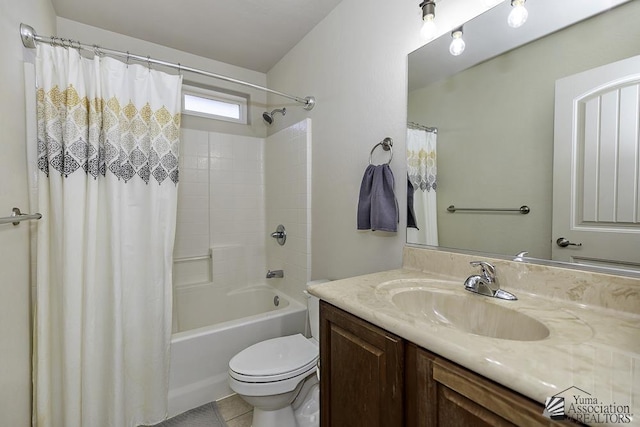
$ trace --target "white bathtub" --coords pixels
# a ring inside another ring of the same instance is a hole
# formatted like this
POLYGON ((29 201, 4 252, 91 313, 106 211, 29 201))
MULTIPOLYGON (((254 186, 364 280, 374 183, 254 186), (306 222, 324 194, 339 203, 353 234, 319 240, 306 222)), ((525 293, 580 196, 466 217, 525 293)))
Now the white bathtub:
POLYGON ((237 353, 250 345, 266 339, 298 333, 305 333, 307 307, 266 285, 236 290, 210 283, 179 288, 176 292, 174 303, 177 307, 177 330, 172 334, 169 391, 169 417, 232 394, 227 382, 228 362, 237 353), (280 305, 274 306, 274 299, 277 295, 280 305))

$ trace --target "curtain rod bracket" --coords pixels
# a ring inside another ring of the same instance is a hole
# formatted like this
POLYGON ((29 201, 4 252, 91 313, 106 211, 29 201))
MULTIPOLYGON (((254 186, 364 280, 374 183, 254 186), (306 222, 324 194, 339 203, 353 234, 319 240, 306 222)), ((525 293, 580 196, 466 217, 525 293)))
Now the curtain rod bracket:
POLYGON ((315 97, 311 96, 304 97, 306 102, 304 106, 302 107, 306 110, 309 111, 313 109, 316 103, 315 97))
POLYGON ((36 48, 35 35, 35 30, 31 26, 21 23, 20 26, 20 33, 23 44, 26 47, 32 49, 36 48))

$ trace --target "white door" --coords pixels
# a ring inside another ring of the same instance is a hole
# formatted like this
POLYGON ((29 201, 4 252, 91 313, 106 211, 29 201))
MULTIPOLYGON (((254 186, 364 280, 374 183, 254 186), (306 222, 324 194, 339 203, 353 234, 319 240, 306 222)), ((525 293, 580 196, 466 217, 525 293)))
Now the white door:
POLYGON ((560 79, 556 83, 554 145, 552 256, 554 260, 593 265, 640 270, 640 55, 560 79))

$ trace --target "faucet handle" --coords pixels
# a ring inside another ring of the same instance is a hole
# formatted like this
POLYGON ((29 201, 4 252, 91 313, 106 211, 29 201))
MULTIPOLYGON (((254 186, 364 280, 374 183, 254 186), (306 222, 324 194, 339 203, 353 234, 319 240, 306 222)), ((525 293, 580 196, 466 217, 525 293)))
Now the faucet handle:
POLYGON ((495 282, 495 267, 491 264, 487 262, 483 261, 471 261, 470 264, 475 267, 479 267, 481 268, 484 279, 491 283, 495 282))

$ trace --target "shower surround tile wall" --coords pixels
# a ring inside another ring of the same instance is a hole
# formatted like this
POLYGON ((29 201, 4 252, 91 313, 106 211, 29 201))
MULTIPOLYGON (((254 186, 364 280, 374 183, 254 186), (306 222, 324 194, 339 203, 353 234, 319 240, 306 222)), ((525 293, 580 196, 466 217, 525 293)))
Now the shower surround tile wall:
POLYGON ((182 128, 180 182, 174 259, 203 256, 212 253, 212 260, 174 261, 174 288, 211 282, 242 287, 266 282, 301 302, 305 303, 303 291, 310 276, 311 254, 311 119, 305 119, 265 139, 182 128), (282 223, 287 230, 287 242, 282 246, 269 236, 282 223), (285 271, 284 278, 265 279, 267 269, 285 271))
POLYGON ((265 272, 265 246, 264 163, 264 139, 244 136, 215 133, 210 133, 210 209, 211 245, 213 249, 213 281, 217 283, 230 283, 241 286, 263 283, 265 272))
MULTIPOLYGON (((182 129, 181 137, 180 174, 176 236, 174 251, 174 258, 198 257, 209 253, 209 163, 209 136, 207 132, 182 129)), ((210 264, 205 260, 174 262, 174 285, 205 282, 210 280, 210 264)))
POLYGON ((181 160, 178 217, 174 255, 176 259, 206 255, 211 251, 212 260, 178 261, 174 263, 174 286, 211 282, 239 286, 262 283, 265 272, 265 254, 264 163, 264 139, 197 130, 182 129, 181 160))
POLYGON ((306 304, 303 292, 311 275, 311 119, 306 119, 268 137, 265 146, 266 220, 268 234, 276 230, 277 224, 284 224, 288 236, 284 246, 278 245, 275 239, 268 237, 267 246, 267 267, 272 270, 284 269, 284 279, 268 279, 270 283, 290 296, 306 304))

